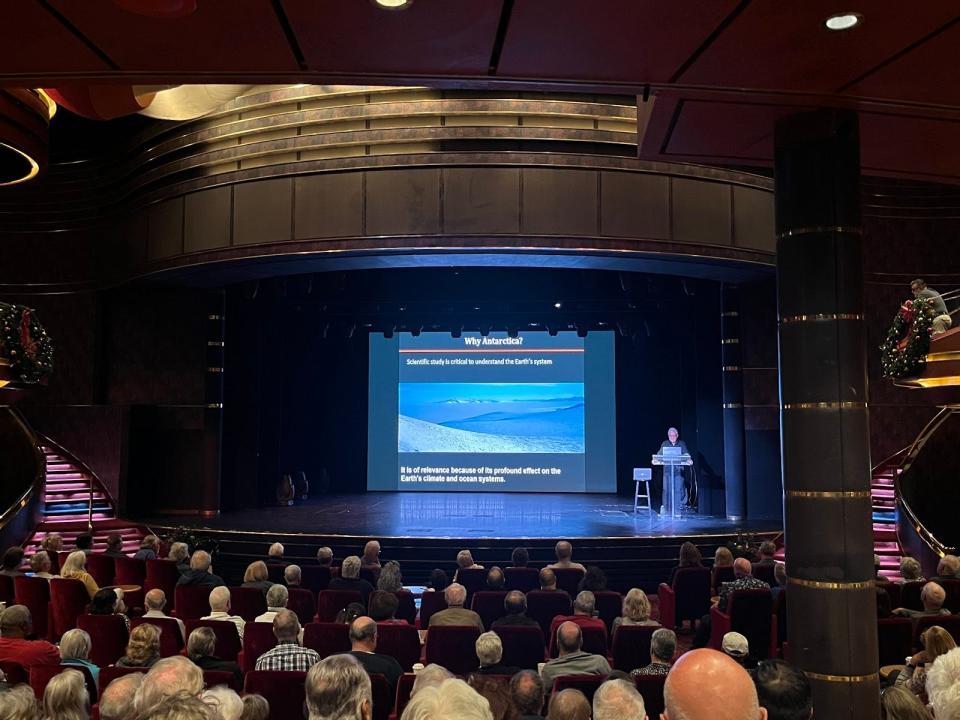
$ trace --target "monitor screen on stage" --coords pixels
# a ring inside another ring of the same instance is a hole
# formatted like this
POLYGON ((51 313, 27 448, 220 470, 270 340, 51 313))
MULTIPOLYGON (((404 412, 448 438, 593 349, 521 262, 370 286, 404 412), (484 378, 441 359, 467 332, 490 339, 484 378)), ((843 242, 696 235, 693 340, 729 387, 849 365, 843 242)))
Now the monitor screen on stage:
POLYGON ((445 332, 399 333, 390 338, 371 333, 369 354, 368 491, 615 492, 615 432, 614 335, 612 331, 591 332, 584 338, 569 330, 553 336, 541 331, 521 333, 515 338, 501 332, 465 333, 456 338, 445 332))

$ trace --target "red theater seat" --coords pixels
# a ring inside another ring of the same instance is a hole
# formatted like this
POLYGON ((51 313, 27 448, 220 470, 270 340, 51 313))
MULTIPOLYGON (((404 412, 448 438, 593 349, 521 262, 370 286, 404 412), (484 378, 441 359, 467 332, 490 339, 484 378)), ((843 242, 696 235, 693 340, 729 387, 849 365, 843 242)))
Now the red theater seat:
POLYGON ((371 681, 372 701, 372 720, 388 720, 394 705, 395 698, 384 675, 375 673, 369 675, 371 681))
POLYGON ((761 565, 757 563, 752 563, 752 574, 755 578, 765 582, 772 587, 774 587, 778 585, 775 578, 774 565, 761 565))
POLYGON ((927 616, 914 619, 913 636, 913 645, 918 653, 923 647, 919 636, 928 628, 934 626, 939 626, 945 629, 953 638, 956 644, 960 645, 960 616, 952 615, 945 615, 941 616, 927 616))
POLYGON ((13 577, 5 575, 0 575, 0 601, 11 604, 15 595, 13 577))
POLYGON ((98 679, 99 692, 101 694, 112 681, 127 674, 138 673, 145 674, 150 669, 145 667, 121 667, 111 666, 109 667, 101 667, 99 672, 98 679))
POLYGON ((721 650, 723 635, 731 631, 736 631, 747 637, 752 658, 767 659, 776 655, 776 618, 773 612, 773 599, 770 590, 756 589, 758 590, 738 590, 729 594, 727 612, 721 612, 717 606, 711 608, 711 633, 710 648, 721 650))
POLYGON ((499 626, 493 629, 501 639, 503 650, 503 654, 501 662, 503 665, 536 670, 539 663, 544 662, 544 653, 545 645, 543 633, 538 626, 499 626))
POLYGON ((316 614, 316 604, 315 597, 312 591, 307 588, 289 588, 289 596, 287 608, 296 614, 302 626, 313 621, 316 614))
POLYGON ((417 610, 415 600, 413 593, 408 590, 399 590, 394 593, 398 600, 398 608, 396 614, 396 618, 405 620, 412 625, 416 622, 417 610))
POLYGON ((405 673, 400 678, 398 682, 396 695, 395 710, 390 718, 399 718, 407 706, 416 677, 413 673, 405 673))
POLYGON ((330 568, 320 566, 304 565, 301 566, 303 586, 309 589, 315 594, 327 589, 331 576, 330 568))
POLYGON ((345 608, 350 604, 355 602, 362 604, 362 596, 358 591, 348 590, 324 590, 319 593, 317 603, 317 620, 320 622, 333 622, 341 610, 345 608))
POLYGON ((504 616, 506 613, 504 606, 504 599, 507 595, 507 591, 491 591, 484 590, 474 593, 471 603, 471 609, 479 614, 485 628, 489 630, 494 620, 504 616))
POLYGON ((227 685, 239 693, 242 691, 242 687, 238 685, 235 674, 231 671, 215 670, 204 670, 203 675, 204 687, 211 688, 220 685, 227 685))
POLYGON ((29 683, 29 672, 27 668, 13 661, 7 660, 0 660, 0 670, 6 678, 7 683, 11 686, 23 683, 29 683))
POLYGON ((175 561, 163 559, 145 560, 146 573, 144 588, 145 592, 154 589, 159 589, 163 591, 167 600, 166 612, 169 612, 175 608, 175 591, 180 574, 175 561))
POLYGON ((603 620, 609 633, 611 631, 614 619, 621 615, 623 598, 619 592, 607 590, 605 591, 595 591, 596 608, 599 618, 603 620))
POLYGON ((39 639, 47 638, 53 628, 52 609, 49 580, 37 577, 18 576, 13 578, 14 595, 16 604, 27 606, 31 614, 34 632, 39 639))
POLYGON ((641 675, 634 678, 635 684, 637 688, 644 700, 645 709, 648 718, 660 718, 665 709, 664 698, 664 688, 666 679, 666 675, 641 675))
POLYGON ((474 626, 435 626, 428 630, 425 651, 425 664, 436 663, 446 668, 452 673, 458 675, 466 675, 478 668, 479 664, 474 650, 476 641, 480 634, 480 630, 474 626))
POLYGON ((927 581, 910 581, 900 585, 901 594, 900 601, 900 607, 916 610, 922 610, 921 592, 923 587, 927 581))
POLYGON ((517 590, 525 593, 539 588, 539 571, 535 568, 525 567, 517 568, 509 567, 504 569, 505 587, 506 591, 517 590))
POLYGON ((573 598, 578 592, 578 587, 580 582, 584 576, 584 571, 576 568, 558 568, 553 570, 556 575, 558 588, 567 592, 573 598))
POLYGON ((68 630, 76 627, 76 621, 78 616, 85 612, 90 599, 85 586, 80 580, 74 579, 55 578, 49 581, 53 624, 52 632, 50 636, 50 640, 58 640, 68 630))
POLYGON ((75 670, 81 672, 84 678, 91 704, 97 702, 98 696, 97 686, 89 669, 83 666, 49 665, 34 665, 29 672, 29 682, 38 700, 42 699, 46 687, 52 678, 66 670, 75 670))
POLYGON ((627 672, 645 666, 650 663, 650 647, 652 635, 659 628, 655 626, 620 625, 614 633, 612 641, 613 668, 627 672))
POLYGON ((419 626, 422 630, 428 627, 430 617, 435 613, 448 608, 445 598, 444 593, 438 591, 436 592, 425 592, 421 598, 421 605, 419 617, 419 626))
POLYGON ((191 619, 198 619, 210 614, 209 596, 213 588, 209 586, 187 585, 177 585, 175 591, 175 610, 171 613, 184 620, 191 619))
POLYGON ((606 678, 602 675, 567 675, 554 678, 553 693, 554 695, 568 688, 577 689, 583 693, 591 704, 596 691, 606 678))
POLYGON ((118 585, 135 585, 143 588, 146 580, 146 561, 125 557, 113 557, 115 568, 114 583, 118 585))
POLYGON ((94 579, 99 587, 109 586, 114 584, 115 570, 114 557, 97 554, 91 554, 86 557, 85 567, 87 571, 94 579))
POLYGON ((277 641, 273 631, 273 624, 264 622, 252 622, 245 625, 242 644, 243 650, 239 655, 237 661, 243 671, 248 672, 255 669, 256 663, 260 656, 277 645, 277 641))
POLYGON ((285 585, 284 574, 285 569, 288 565, 288 563, 282 562, 267 562, 268 576, 271 583, 285 585))
POLYGON ((231 614, 238 615, 246 621, 250 622, 267 611, 266 599, 263 591, 257 588, 229 587, 230 592, 231 614))
POLYGON ((548 636, 553 618, 559 615, 570 615, 572 607, 570 596, 565 593, 553 591, 542 591, 537 590, 527 593, 528 616, 534 619, 540 624, 544 637, 548 636))
POLYGON ((235 661, 241 649, 241 643, 237 627, 234 623, 229 621, 188 619, 185 622, 188 639, 191 632, 198 627, 210 627, 216 635, 216 641, 215 656, 223 660, 235 661))
MULTIPOLYGON (((608 635, 605 627, 581 627, 582 635, 582 649, 585 652, 607 656, 608 652, 608 635)), ((552 659, 558 656, 558 651, 556 639, 556 632, 552 632, 548 642, 549 655, 552 659)))
POLYGON ((485 589, 487 569, 459 569, 457 573, 457 582, 465 587, 467 594, 467 606, 469 606, 473 593, 485 589))
POLYGON ((113 664, 124 655, 128 639, 128 632, 123 618, 119 615, 100 615, 80 614, 77 619, 77 627, 87 632, 91 639, 90 661, 99 667, 105 667, 113 664))
POLYGON ((731 582, 735 580, 735 575, 732 565, 730 566, 713 566, 711 573, 711 586, 713 595, 719 595, 723 582, 731 582))
POLYGON ((413 626, 394 623, 378 623, 378 632, 376 652, 391 656, 396 659, 405 672, 411 672, 414 664, 420 661, 421 649, 418 630, 413 626))
POLYGON ((305 687, 306 672, 290 671, 255 671, 246 673, 243 690, 245 694, 260 694, 267 700, 270 706, 270 720, 293 720, 304 717, 305 687))
POLYGON ((664 627, 675 629, 688 620, 693 625, 709 612, 711 595, 711 571, 706 568, 677 568, 672 585, 661 583, 658 590, 660 621, 664 627))
POLYGON ((184 647, 185 642, 181 635, 180 629, 176 619, 172 618, 142 618, 137 618, 131 619, 131 630, 141 624, 152 624, 159 628, 161 632, 160 637, 160 653, 161 657, 167 657, 179 654, 184 647))
POLYGON ((323 658, 336 654, 350 651, 351 645, 349 638, 349 627, 346 623, 324 622, 315 622, 304 625, 303 645, 314 650, 323 658))

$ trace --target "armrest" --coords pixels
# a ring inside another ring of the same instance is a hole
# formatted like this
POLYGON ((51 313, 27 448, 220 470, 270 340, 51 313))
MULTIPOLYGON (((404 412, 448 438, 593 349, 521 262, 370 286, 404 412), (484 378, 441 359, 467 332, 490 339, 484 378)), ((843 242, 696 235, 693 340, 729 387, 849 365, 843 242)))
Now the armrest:
POLYGON ((723 636, 730 630, 731 624, 731 619, 730 614, 720 611, 718 607, 714 606, 710 609, 711 623, 711 632, 710 647, 717 650, 721 650, 723 636))
POLYGON ((659 614, 661 625, 671 629, 676 627, 676 597, 675 593, 671 587, 665 583, 661 583, 658 588, 659 614))

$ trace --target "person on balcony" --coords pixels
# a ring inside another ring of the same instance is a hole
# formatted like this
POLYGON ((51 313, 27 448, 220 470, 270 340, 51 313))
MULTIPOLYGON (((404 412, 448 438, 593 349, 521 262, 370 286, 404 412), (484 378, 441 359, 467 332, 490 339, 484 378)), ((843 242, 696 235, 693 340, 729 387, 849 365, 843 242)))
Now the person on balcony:
POLYGON ((934 315, 932 323, 932 330, 934 334, 945 333, 952 325, 952 319, 947 310, 946 305, 940 293, 933 289, 928 287, 923 279, 918 278, 912 281, 910 285, 911 291, 916 299, 927 299, 931 300, 934 315))

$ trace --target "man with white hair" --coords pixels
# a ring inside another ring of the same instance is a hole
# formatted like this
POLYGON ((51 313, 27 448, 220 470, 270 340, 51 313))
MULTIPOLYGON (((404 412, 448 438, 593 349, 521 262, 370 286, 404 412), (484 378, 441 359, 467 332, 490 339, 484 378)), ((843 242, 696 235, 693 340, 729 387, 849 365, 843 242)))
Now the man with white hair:
POLYGON ((550 569, 565 569, 567 568, 578 569, 584 572, 587 571, 582 564, 572 561, 573 546, 570 542, 565 540, 557 542, 555 548, 556 562, 547 566, 550 569))
POLYGON ((277 584, 271 586, 266 595, 267 611, 255 618, 255 622, 272 622, 278 612, 286 607, 289 599, 289 592, 285 586, 277 584))
POLYGON ((242 642, 245 623, 243 618, 229 613, 231 604, 230 593, 226 586, 215 587, 210 593, 209 600, 211 611, 210 615, 200 618, 206 620, 213 620, 228 621, 234 623, 237 629, 239 636, 242 642))
POLYGON ((474 671, 480 674, 497 675, 507 675, 512 676, 518 672, 520 668, 501 664, 503 652, 502 640, 497 633, 491 631, 480 634, 475 643, 475 651, 480 664, 479 670, 474 671))
POLYGON ((943 556, 940 560, 937 567, 937 574, 933 577, 929 579, 932 581, 939 582, 942 580, 956 580, 958 571, 960 571, 960 559, 955 555, 948 554, 943 556))
POLYGON ((219 685, 203 691, 201 698, 205 703, 215 708, 219 720, 240 720, 244 707, 243 701, 235 691, 225 685, 219 685))
POLYGON ((213 573, 212 562, 210 554, 202 550, 196 550, 190 558, 189 570, 182 573, 177 582, 178 585, 195 585, 212 587, 225 586, 223 579, 213 573))
POLYGON ((711 649, 694 649, 680 657, 667 677, 664 689, 665 710, 662 716, 663 720, 767 720, 767 711, 760 706, 755 685, 746 670, 725 654, 711 649))
POLYGON ((99 695, 99 713, 101 720, 134 720, 134 701, 135 695, 142 682, 144 677, 143 673, 136 672, 121 676, 112 681, 99 695))
POLYGON ((597 690, 593 699, 593 720, 643 720, 647 717, 643 698, 638 691, 634 683, 619 679, 605 681, 597 690))
POLYGON ((372 695, 371 682, 367 673, 353 655, 339 654, 330 656, 310 668, 305 681, 306 701, 309 713, 309 720, 372 720, 372 695))
POLYGON ((271 671, 307 671, 320 661, 320 656, 314 650, 300 646, 301 629, 299 621, 295 613, 286 609, 281 609, 276 614, 273 620, 273 631, 277 641, 277 645, 259 657, 255 666, 256 671, 266 670, 271 671))
POLYGON ((373 586, 366 580, 359 577, 361 565, 361 559, 357 556, 348 556, 342 561, 340 576, 331 578, 327 589, 334 590, 346 590, 359 592, 362 598, 362 605, 367 606, 369 596, 374 590, 373 586))
POLYGON ((479 614, 464 607, 466 599, 466 590, 464 586, 458 583, 452 583, 444 590, 444 595, 448 608, 430 615, 429 628, 442 625, 449 626, 467 626, 472 625, 478 627, 481 633, 485 630, 479 614))
POLYGON ((385 677, 390 688, 392 698, 395 694, 398 681, 403 672, 402 668, 395 658, 389 655, 376 653, 378 624, 371 618, 364 615, 354 620, 349 629, 349 638, 351 642, 351 653, 369 674, 380 674, 385 677))
POLYGON ((488 701, 476 692, 461 679, 449 679, 437 686, 427 687, 420 690, 412 697, 402 716, 402 720, 448 720, 452 718, 459 720, 492 720, 492 715, 488 701))
POLYGON ((435 687, 440 685, 446 680, 455 677, 447 669, 442 666, 435 663, 430 663, 418 673, 416 675, 411 691, 411 698, 419 691, 427 687, 435 687))
POLYGON ((318 548, 316 556, 318 564, 323 567, 331 567, 333 562, 333 553, 330 547, 323 546, 323 547, 318 548))
POLYGON ((289 587, 300 587, 302 584, 302 571, 299 565, 293 564, 285 566, 284 573, 284 580, 288 588, 289 587))
POLYGON ((946 718, 950 720, 960 717, 960 647, 950 650, 937 658, 929 668, 926 675, 925 689, 931 706, 937 719, 946 718))
POLYGON ((914 610, 906 608, 898 608, 893 610, 893 614, 912 618, 930 616, 951 615, 950 610, 943 607, 946 597, 945 589, 937 583, 932 581, 926 583, 921 590, 921 601, 923 606, 923 610, 914 610))
POLYGON ((606 626, 603 620, 596 616, 596 598, 593 592, 584 590, 578 593, 573 603, 573 615, 558 615, 551 621, 550 635, 555 636, 557 630, 562 623, 567 621, 574 622, 582 628, 592 627, 606 631, 606 626))
POLYGON ((134 707, 137 717, 164 699, 182 693, 197 696, 203 690, 203 674, 201 669, 187 658, 180 654, 158 660, 144 677, 134 697, 134 707))
POLYGON ((172 618, 163 612, 167 601, 165 595, 164 591, 158 588, 154 588, 147 592, 144 598, 144 604, 146 611, 142 617, 151 618, 176 619, 182 640, 186 641, 185 623, 179 618, 172 618))
POLYGON ((632 670, 631 676, 646 675, 668 675, 676 652, 677 640, 675 631, 665 628, 659 628, 651 635, 650 650, 650 664, 643 667, 632 670))

